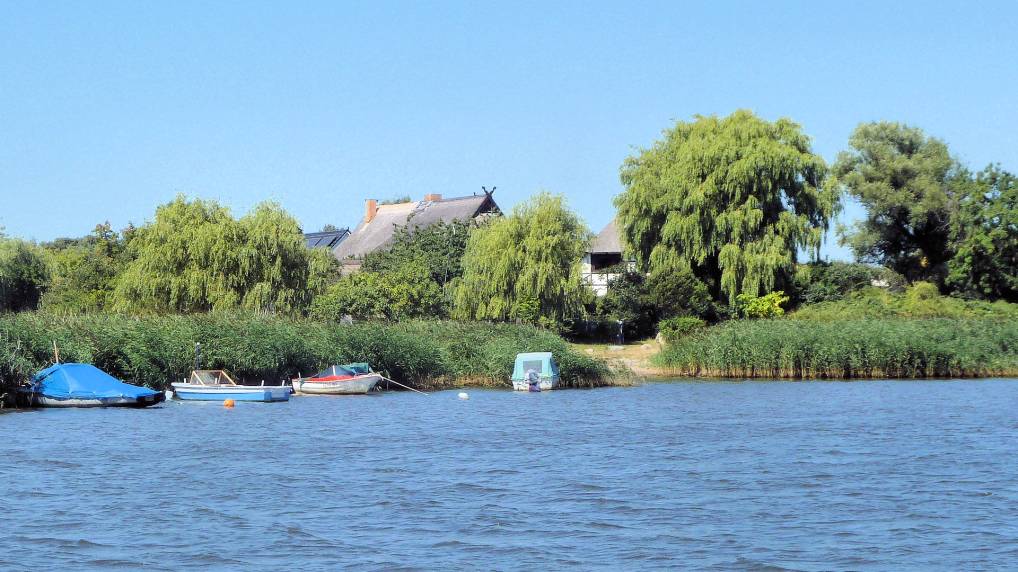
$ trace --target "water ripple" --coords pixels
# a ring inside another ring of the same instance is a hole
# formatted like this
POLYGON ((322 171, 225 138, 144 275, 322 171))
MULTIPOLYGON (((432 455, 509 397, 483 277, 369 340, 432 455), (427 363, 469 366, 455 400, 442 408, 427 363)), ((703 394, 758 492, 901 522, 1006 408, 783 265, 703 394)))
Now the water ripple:
POLYGON ((1014 380, 944 382, 782 383, 664 383, 632 388, 526 394, 474 390, 468 402, 447 391, 427 398, 411 394, 388 394, 368 399, 297 398, 286 404, 240 404, 232 411, 213 404, 168 403, 154 410, 41 411, 0 416, 0 425, 12 438, 0 468, 0 491, 9 508, 0 514, 0 569, 311 570, 504 570, 571 569, 591 570, 705 568, 724 570, 949 569, 1009 568, 1018 556, 1018 461, 1013 454, 1018 393, 1014 380))

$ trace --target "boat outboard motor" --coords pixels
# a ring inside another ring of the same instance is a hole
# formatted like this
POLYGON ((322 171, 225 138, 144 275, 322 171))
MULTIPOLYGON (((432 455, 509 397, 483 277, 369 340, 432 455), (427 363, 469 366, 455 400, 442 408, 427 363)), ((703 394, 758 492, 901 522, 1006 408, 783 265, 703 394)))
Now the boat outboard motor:
POLYGON ((540 392, 540 377, 538 373, 533 369, 529 369, 526 373, 525 378, 528 384, 528 391, 535 392, 540 392))

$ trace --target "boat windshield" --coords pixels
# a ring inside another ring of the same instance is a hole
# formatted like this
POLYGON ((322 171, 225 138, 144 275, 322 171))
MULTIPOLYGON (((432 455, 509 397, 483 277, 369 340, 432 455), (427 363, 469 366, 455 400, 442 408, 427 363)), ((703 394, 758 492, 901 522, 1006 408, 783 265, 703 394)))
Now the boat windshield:
POLYGON ((539 374, 544 374, 544 362, 541 360, 524 360, 523 363, 523 371, 524 373, 531 370, 539 374))
POLYGON ((333 365, 318 373, 312 377, 317 378, 339 376, 353 376, 355 373, 343 366, 337 365, 333 365))
POLYGON ((192 372, 190 382, 194 384, 205 385, 237 385, 226 372, 221 370, 197 370, 192 372))

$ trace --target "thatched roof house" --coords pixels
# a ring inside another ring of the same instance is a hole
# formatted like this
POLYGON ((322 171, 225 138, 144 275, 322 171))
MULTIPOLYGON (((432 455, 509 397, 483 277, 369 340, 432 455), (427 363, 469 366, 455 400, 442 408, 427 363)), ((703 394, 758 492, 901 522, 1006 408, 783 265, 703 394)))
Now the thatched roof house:
POLYGON ((609 257, 616 256, 619 259, 608 265, 620 263, 623 250, 622 244, 617 225, 617 220, 613 219, 609 224, 604 227, 591 243, 588 252, 592 254, 605 255, 609 257))
POLYGON ((607 293, 609 281, 618 274, 607 272, 623 263, 623 246, 616 220, 613 219, 609 224, 604 227, 591 243, 581 263, 583 275, 597 295, 601 296, 607 293))
POLYGON ((423 228, 439 222, 451 223, 455 221, 468 222, 502 214, 489 191, 484 194, 444 199, 441 194, 427 194, 421 201, 381 205, 373 198, 366 201, 364 219, 333 252, 347 270, 359 269, 360 261, 367 254, 386 249, 391 244, 397 228, 408 227, 412 229, 423 228))

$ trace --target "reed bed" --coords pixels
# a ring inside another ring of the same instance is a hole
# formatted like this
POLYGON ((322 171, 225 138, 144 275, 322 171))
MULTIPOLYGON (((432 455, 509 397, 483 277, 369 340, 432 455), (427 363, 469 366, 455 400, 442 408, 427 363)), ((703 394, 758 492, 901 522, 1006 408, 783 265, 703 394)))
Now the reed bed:
POLYGON ((654 359, 657 365, 683 375, 713 377, 809 379, 985 377, 1018 375, 1018 321, 1005 319, 895 319, 844 320, 831 322, 785 319, 728 322, 702 331, 672 343, 654 359))
POLYGON ((515 353, 527 351, 553 351, 558 359, 566 386, 612 385, 617 377, 603 361, 576 352, 556 334, 528 326, 440 321, 343 325, 246 314, 215 314, 140 318, 116 315, 58 316, 45 313, 0 314, 0 376, 8 385, 21 382, 52 361, 54 341, 59 348, 62 361, 90 362, 120 378, 160 389, 188 375, 194 364, 195 343, 202 343, 202 368, 231 370, 244 380, 274 382, 302 374, 311 374, 333 363, 364 361, 395 380, 420 388, 440 388, 467 384, 508 388, 515 353))

